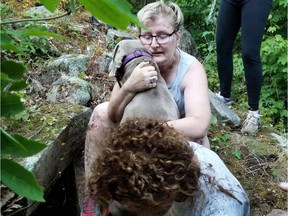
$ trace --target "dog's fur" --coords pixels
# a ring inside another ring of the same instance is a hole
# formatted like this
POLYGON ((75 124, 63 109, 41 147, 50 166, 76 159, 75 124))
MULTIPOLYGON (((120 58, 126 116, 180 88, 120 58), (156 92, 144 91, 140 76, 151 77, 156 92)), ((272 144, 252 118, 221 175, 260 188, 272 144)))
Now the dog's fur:
POLYGON ((122 86, 129 77, 136 66, 140 63, 144 61, 150 62, 150 65, 154 66, 158 74, 157 86, 142 92, 137 93, 126 107, 122 118, 121 122, 123 122, 129 118, 150 118, 155 119, 159 121, 167 121, 177 119, 179 118, 179 112, 176 104, 173 98, 168 89, 165 81, 162 77, 159 70, 157 64, 153 61, 152 57, 142 56, 134 59, 127 63, 124 68, 121 68, 122 62, 125 57, 129 54, 137 50, 143 50, 147 51, 138 40, 121 40, 116 46, 114 50, 114 55, 109 67, 109 76, 116 76, 116 72, 119 70, 125 70, 120 73, 124 74, 122 78, 119 82, 122 86))

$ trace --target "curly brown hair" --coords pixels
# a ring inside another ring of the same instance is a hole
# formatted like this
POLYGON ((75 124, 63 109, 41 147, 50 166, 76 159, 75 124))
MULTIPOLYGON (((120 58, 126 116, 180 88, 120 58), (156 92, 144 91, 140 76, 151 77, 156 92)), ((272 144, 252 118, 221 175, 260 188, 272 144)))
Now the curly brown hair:
POLYGON ((92 169, 92 175, 89 181, 89 187, 95 196, 95 201, 105 208, 113 200, 121 204, 126 204, 136 212, 142 209, 153 208, 165 206, 167 198, 170 198, 170 204, 174 201, 183 201, 189 197, 193 203, 193 197, 198 188, 198 181, 200 174, 200 170, 198 162, 191 147, 187 143, 187 139, 179 132, 165 123, 161 123, 150 119, 134 119, 126 122, 118 126, 113 132, 111 138, 106 140, 105 147, 94 163, 92 169))

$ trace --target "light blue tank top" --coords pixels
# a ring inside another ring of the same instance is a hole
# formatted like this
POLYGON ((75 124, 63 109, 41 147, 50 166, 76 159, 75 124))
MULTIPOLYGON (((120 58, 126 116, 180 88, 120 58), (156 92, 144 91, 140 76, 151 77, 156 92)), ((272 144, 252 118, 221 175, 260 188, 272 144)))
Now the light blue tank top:
POLYGON ((168 88, 174 99, 176 103, 180 114, 180 118, 186 117, 185 116, 185 109, 184 98, 184 94, 181 88, 181 84, 184 76, 185 76, 188 71, 189 68, 193 63, 196 59, 194 56, 192 56, 185 52, 179 49, 180 53, 180 61, 178 67, 176 76, 174 80, 168 88))

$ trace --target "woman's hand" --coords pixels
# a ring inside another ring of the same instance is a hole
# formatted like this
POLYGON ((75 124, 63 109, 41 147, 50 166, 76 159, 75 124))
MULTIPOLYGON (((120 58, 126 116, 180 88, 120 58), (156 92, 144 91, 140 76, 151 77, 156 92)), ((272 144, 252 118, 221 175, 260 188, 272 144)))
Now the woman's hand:
POLYGON ((122 88, 124 87, 126 90, 134 93, 146 90, 150 88, 152 88, 156 87, 156 83, 158 79, 157 75, 158 75, 157 71, 156 71, 154 66, 149 65, 149 62, 142 62, 138 65, 137 65, 127 80, 123 85, 122 88))

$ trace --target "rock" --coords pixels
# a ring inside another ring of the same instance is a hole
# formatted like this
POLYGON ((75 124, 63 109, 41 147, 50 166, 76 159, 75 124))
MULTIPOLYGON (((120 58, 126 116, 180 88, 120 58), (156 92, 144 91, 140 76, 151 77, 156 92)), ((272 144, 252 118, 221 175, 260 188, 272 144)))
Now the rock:
POLYGON ((280 209, 274 209, 268 214, 266 215, 268 216, 288 216, 288 212, 280 209))
POLYGON ((35 97, 35 96, 39 95, 47 90, 38 80, 31 78, 30 85, 28 86, 29 92, 30 95, 35 97))
MULTIPOLYGON (((43 120, 44 121, 38 120, 38 124, 35 123, 33 133, 36 133, 34 139, 48 145, 45 149, 36 155, 26 158, 21 163, 28 169, 33 172, 38 182, 45 190, 45 194, 49 193, 54 184, 61 174, 73 160, 78 151, 82 151, 84 147, 85 134, 87 125, 92 112, 92 109, 86 107, 64 103, 59 104, 49 103, 51 104, 46 104, 38 108, 39 115, 41 115, 43 120), (47 121, 46 123, 42 122, 47 121)), ((36 203, 27 210, 27 215, 31 215, 38 205, 36 203)), ((22 124, 21 127, 23 127, 26 132, 28 131, 27 126, 22 124)))
POLYGON ((78 55, 69 54, 69 55, 64 54, 57 59, 48 63, 47 66, 46 70, 47 72, 42 75, 41 80, 42 84, 49 84, 51 85, 55 80, 59 79, 62 75, 74 76, 78 77, 81 72, 83 73, 87 73, 88 62, 90 59, 90 57, 82 54, 78 55))
POLYGON ((182 29, 181 30, 182 35, 181 40, 180 49, 186 52, 195 57, 199 60, 201 59, 200 54, 198 51, 197 46, 193 38, 189 32, 185 29, 184 28, 182 29))
POLYGON ((216 117, 219 120, 224 124, 226 124, 232 127, 237 127, 240 125, 241 121, 241 120, 237 114, 235 113, 225 105, 223 101, 221 101, 210 89, 209 91, 209 98, 212 112, 216 117))
POLYGON ((280 147, 283 149, 284 149, 288 150, 288 140, 286 138, 275 133, 270 133, 271 136, 275 138, 278 142, 280 147))
POLYGON ((91 57, 95 54, 96 48, 94 45, 89 45, 86 49, 87 56, 91 57))
POLYGON ((134 37, 132 36, 128 33, 127 32, 114 29, 110 28, 110 30, 109 28, 107 33, 106 37, 107 35, 107 40, 109 41, 113 40, 117 38, 121 38, 121 40, 124 39, 131 39, 134 37))
POLYGON ((60 14, 61 13, 57 10, 56 9, 53 13, 47 9, 43 6, 36 6, 38 7, 33 7, 26 11, 24 13, 25 16, 36 18, 35 17, 45 18, 48 17, 52 17, 60 14))
POLYGON ((89 86, 88 82, 80 78, 67 76, 64 75, 55 82, 52 85, 48 93, 47 100, 47 101, 56 102, 68 102, 73 104, 86 105, 90 99, 91 98, 89 90, 89 86))
POLYGON ((112 53, 104 52, 106 53, 104 53, 95 60, 95 64, 94 65, 93 70, 97 72, 108 72, 109 65, 112 59, 112 53))

